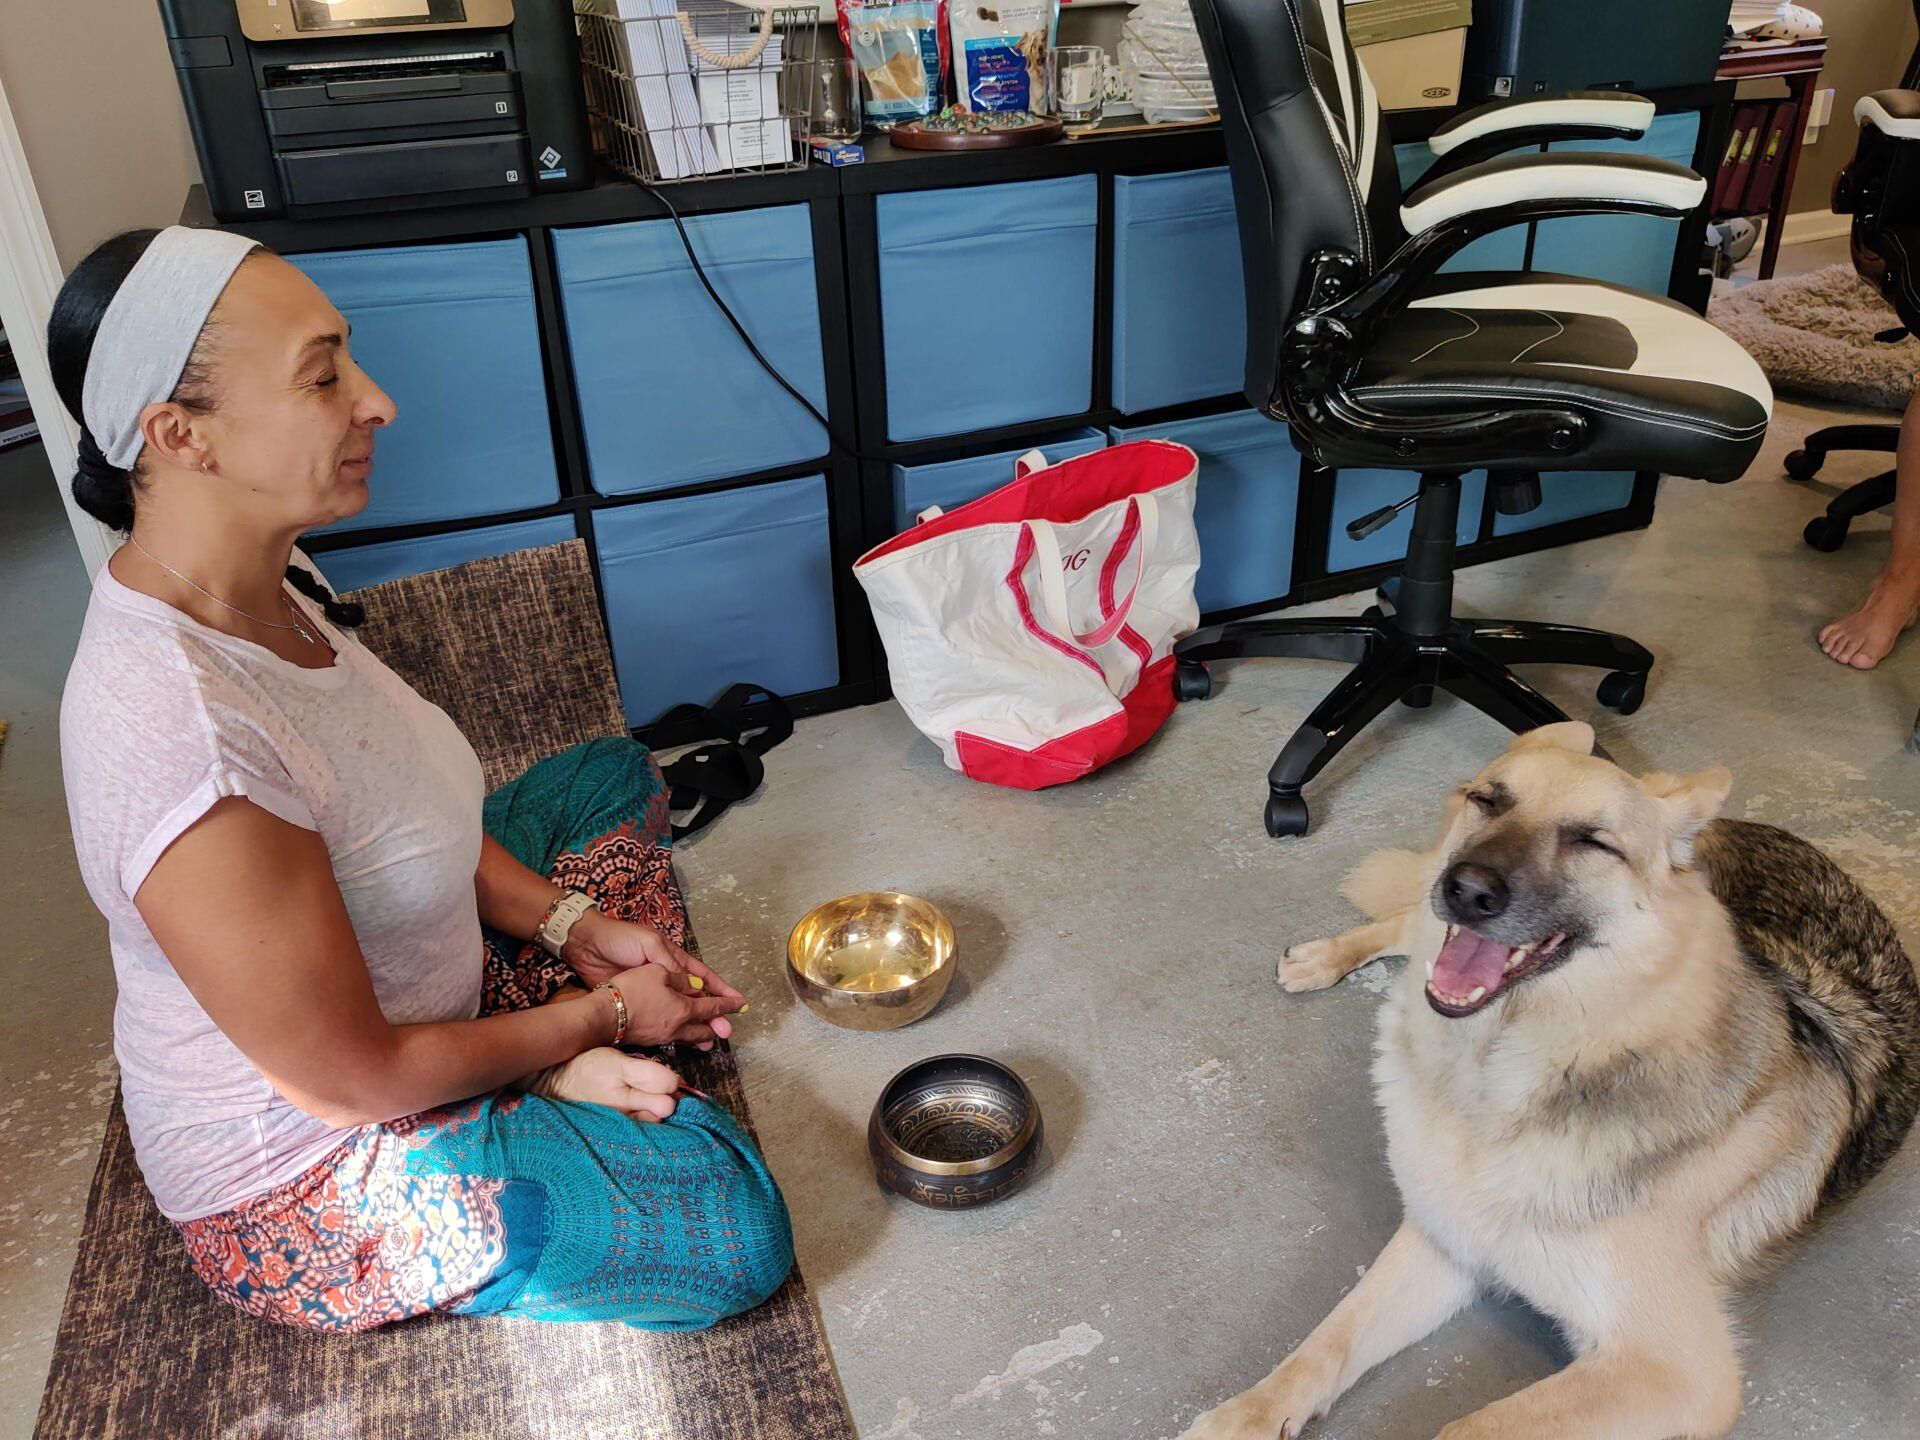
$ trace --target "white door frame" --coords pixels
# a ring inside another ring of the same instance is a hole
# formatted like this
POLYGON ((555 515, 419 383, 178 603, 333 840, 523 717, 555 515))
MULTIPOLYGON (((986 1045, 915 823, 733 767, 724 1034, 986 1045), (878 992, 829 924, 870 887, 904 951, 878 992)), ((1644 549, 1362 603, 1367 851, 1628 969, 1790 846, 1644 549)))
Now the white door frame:
POLYGON ((90 577, 104 564, 118 544, 113 532, 82 512, 73 502, 68 481, 75 469, 80 429, 57 396, 47 364, 44 336, 62 274, 4 88, 0 82, 0 326, 4 326, 73 532, 90 577))

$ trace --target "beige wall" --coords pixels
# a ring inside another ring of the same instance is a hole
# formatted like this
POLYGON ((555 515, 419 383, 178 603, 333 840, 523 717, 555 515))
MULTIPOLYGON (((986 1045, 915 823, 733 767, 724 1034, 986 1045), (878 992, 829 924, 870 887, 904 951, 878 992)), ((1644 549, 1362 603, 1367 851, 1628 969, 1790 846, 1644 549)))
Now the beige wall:
POLYGON ((95 244, 122 229, 166 224, 177 218, 188 186, 198 180, 198 171, 155 0, 0 0, 0 72, 61 264, 70 268, 95 244))
POLYGON ((1804 0, 1807 5, 1823 17, 1829 44, 1826 66, 1817 86, 1836 89, 1831 120, 1816 144, 1803 150, 1790 207, 1793 212, 1825 210, 1829 206, 1832 181, 1853 152, 1857 132, 1850 113, 1860 95, 1898 86, 1916 44, 1914 13, 1910 0, 1804 0))

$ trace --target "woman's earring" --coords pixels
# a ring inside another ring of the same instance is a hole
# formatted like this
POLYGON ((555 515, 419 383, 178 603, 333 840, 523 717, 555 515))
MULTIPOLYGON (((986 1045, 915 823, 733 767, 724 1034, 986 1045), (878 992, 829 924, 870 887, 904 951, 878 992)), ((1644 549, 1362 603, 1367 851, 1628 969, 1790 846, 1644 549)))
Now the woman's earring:
POLYGON ((203 461, 201 468, 202 474, 211 474, 211 461, 203 461))

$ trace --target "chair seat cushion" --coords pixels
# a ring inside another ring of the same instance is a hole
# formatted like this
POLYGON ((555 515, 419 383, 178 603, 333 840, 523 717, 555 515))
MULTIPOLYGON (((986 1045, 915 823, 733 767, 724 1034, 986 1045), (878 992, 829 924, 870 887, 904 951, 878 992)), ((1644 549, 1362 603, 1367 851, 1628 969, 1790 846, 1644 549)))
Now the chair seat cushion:
POLYGON ((1708 480, 1737 479, 1760 447, 1771 413, 1771 388, 1757 364, 1739 345, 1687 307, 1631 289, 1568 276, 1536 274, 1462 274, 1438 277, 1370 346, 1351 389, 1358 400, 1390 414, 1426 414, 1517 405, 1572 408, 1590 421, 1590 442, 1560 468, 1657 470, 1708 480))

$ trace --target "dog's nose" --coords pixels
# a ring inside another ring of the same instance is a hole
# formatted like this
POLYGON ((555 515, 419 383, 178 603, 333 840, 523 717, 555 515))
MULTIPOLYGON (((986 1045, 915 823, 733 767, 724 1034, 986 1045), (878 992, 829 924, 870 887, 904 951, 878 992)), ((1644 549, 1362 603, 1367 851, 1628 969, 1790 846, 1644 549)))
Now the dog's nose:
POLYGON ((1498 872, 1484 865, 1461 861, 1451 867, 1444 878, 1443 893, 1449 911, 1457 921, 1470 925, 1497 917, 1508 908, 1510 894, 1506 882, 1498 872))

